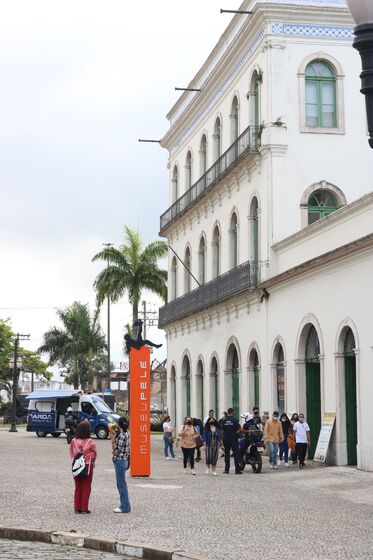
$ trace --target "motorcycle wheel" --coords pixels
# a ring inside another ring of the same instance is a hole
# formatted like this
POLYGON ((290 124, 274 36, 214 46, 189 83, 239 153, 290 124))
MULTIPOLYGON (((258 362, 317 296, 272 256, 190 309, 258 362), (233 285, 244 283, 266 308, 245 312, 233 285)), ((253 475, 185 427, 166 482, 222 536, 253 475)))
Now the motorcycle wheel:
POLYGON ((262 468, 262 458, 260 453, 256 451, 252 455, 251 465, 253 470, 253 472, 258 474, 261 472, 262 468))

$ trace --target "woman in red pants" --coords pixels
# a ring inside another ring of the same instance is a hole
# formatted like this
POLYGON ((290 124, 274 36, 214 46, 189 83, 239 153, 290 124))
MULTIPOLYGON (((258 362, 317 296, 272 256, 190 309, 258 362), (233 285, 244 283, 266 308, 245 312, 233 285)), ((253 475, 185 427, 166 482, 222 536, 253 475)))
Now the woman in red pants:
POLYGON ((74 503, 74 512, 80 514, 89 514, 90 512, 89 508, 88 508, 91 489, 94 465, 97 454, 95 442, 91 438, 91 434, 90 423, 87 421, 82 421, 78 426, 73 439, 70 445, 70 454, 73 459, 78 453, 83 453, 88 470, 88 476, 84 478, 80 478, 74 477, 75 486, 74 503))

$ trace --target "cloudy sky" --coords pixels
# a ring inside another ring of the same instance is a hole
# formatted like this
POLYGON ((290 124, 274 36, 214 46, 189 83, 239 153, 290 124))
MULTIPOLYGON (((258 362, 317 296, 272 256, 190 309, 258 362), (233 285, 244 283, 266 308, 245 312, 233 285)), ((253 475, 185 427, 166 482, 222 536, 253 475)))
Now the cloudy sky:
MULTIPOLYGON (((168 198, 167 152, 156 144, 138 144, 138 137, 158 139, 166 132, 168 124, 165 115, 178 97, 173 86, 186 86, 209 54, 232 17, 221 13, 219 8, 237 9, 240 0, 171 0, 132 2, 124 0, 0 0, 0 244, 1 264, 0 287, 0 318, 10 318, 15 331, 31 334, 29 349, 37 348, 45 331, 56 323, 55 308, 67 306, 75 300, 94 305, 93 282, 102 265, 91 263, 91 258, 104 242, 121 243, 124 223, 139 230, 145 244, 157 238, 160 214, 166 209, 168 198)), ((121 361, 123 326, 132 317, 129 305, 124 301, 112 307, 112 358, 115 363, 121 361)), ((159 303, 155 295, 145 294, 149 308, 155 310, 159 303)), ((163 333, 154 327, 147 334, 156 341, 163 341, 163 333)), ((155 356, 161 359, 166 355, 162 348, 155 356)), ((103 311, 102 323, 106 330, 106 315, 103 311)))

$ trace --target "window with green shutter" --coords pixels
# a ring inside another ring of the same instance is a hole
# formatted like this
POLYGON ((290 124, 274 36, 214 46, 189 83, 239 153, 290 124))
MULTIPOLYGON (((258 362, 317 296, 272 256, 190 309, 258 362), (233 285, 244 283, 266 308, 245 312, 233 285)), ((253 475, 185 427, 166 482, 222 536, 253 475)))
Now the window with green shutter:
POLYGON ((336 79, 332 68, 324 62, 319 60, 315 60, 306 66, 305 79, 306 126, 312 128, 337 128, 336 96, 336 79))
POLYGON ((308 202, 308 223, 309 225, 323 218, 329 214, 335 211, 339 208, 337 199, 335 195, 329 191, 325 189, 321 189, 316 191, 309 197, 308 202))

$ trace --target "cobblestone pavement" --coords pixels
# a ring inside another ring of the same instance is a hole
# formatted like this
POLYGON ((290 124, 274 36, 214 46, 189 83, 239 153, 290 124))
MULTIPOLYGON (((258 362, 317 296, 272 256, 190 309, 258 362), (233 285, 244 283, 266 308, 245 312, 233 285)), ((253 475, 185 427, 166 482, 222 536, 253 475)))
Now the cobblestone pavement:
POLYGON ((87 516, 75 516, 72 505, 73 483, 65 437, 38 439, 35 434, 20 432, 14 434, 0 430, 0 498, 1 524, 51 530, 79 530, 91 535, 119 539, 127 539, 152 545, 179 547, 187 551, 205 555, 214 560, 241 560, 253 556, 258 560, 294 558, 304 558, 308 560, 373 559, 373 474, 346 467, 314 467, 310 465, 302 471, 294 467, 269 470, 266 457, 262 473, 258 475, 247 469, 241 476, 222 474, 223 464, 219 458, 218 477, 206 476, 203 463, 197 464, 197 476, 184 475, 181 460, 165 461, 162 455, 162 439, 158 436, 152 437, 152 479, 135 479, 128 481, 132 510, 130 516, 111 513, 118 503, 114 472, 111 461, 109 441, 97 441, 98 458, 94 476, 91 506, 92 514, 87 516))
POLYGON ((1 560, 118 560, 125 557, 112 554, 95 551, 42 543, 35 542, 2 540, 0 538, 0 556, 1 560))

